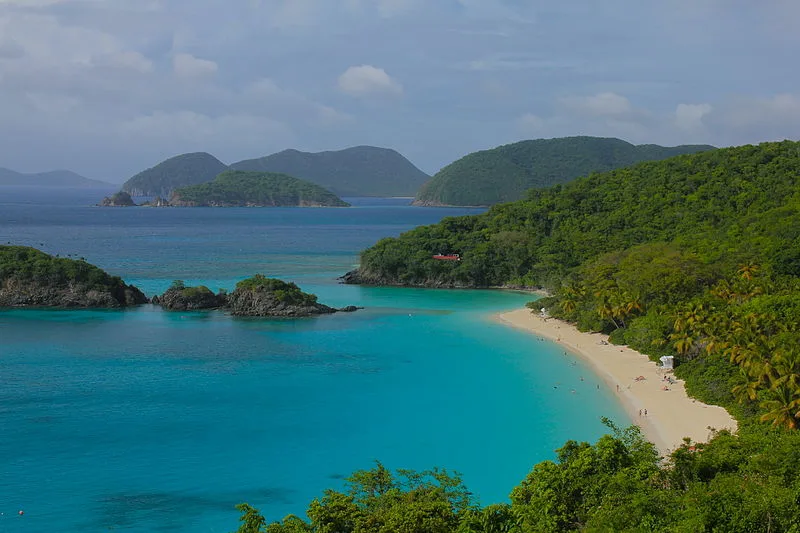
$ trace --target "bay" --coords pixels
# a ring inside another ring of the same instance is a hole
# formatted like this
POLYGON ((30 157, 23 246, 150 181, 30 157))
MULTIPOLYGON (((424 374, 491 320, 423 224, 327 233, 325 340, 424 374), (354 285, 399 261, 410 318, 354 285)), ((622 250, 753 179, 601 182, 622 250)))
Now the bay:
POLYGON ((256 273, 294 281, 329 305, 364 305, 357 313, 296 320, 234 319, 223 313, 168 313, 149 305, 124 311, 0 310, 0 532, 233 531, 237 526, 236 503, 248 501, 271 519, 303 513, 309 501, 328 487, 342 488, 344 477, 379 460, 388 467, 423 469, 438 466, 458 471, 483 504, 507 501, 508 494, 536 462, 554 457, 553 451, 568 439, 591 440, 603 433, 600 415, 630 423, 615 400, 588 368, 553 344, 491 321, 493 313, 523 305, 532 296, 508 291, 464 291, 341 286, 335 278, 356 265, 360 250, 385 237, 450 216, 482 212, 476 209, 415 208, 405 199, 351 199, 355 207, 343 209, 220 209, 96 208, 97 192, 12 189, 0 189, 0 242, 34 246, 50 253, 84 258, 152 294, 165 290, 174 279, 231 290, 237 281, 256 273))

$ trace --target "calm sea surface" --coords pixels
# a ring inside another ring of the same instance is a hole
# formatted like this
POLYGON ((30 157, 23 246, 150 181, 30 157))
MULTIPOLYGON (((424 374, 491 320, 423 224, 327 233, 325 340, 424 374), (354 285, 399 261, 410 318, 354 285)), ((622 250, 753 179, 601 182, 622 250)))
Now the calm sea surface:
POLYGON ((176 209, 91 207, 104 193, 89 191, 40 191, 0 188, 0 242, 35 246, 49 253, 81 257, 141 287, 149 295, 164 291, 174 279, 232 290, 237 281, 256 273, 293 281, 328 304, 366 306, 357 313, 296 320, 236 320, 222 313, 168 313, 148 305, 125 311, 0 310, 0 532, 230 532, 238 526, 234 504, 246 501, 261 509, 270 520, 305 511, 308 502, 329 487, 341 488, 343 477, 380 459, 389 467, 422 469, 439 466, 460 472, 483 504, 503 501, 536 461, 550 459, 566 439, 594 439, 603 433, 600 415, 630 423, 612 395, 587 368, 552 344, 490 321, 491 313, 522 306, 531 297, 511 292, 369 288, 336 284, 336 277, 355 266, 359 251, 378 240, 448 216, 477 213, 476 209, 415 208, 398 199, 351 199, 356 207, 345 209, 176 209))

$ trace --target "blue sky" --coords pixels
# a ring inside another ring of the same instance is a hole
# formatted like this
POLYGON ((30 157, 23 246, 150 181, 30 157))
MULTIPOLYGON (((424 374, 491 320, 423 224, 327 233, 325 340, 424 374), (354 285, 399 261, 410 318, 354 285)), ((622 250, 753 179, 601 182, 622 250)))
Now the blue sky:
POLYGON ((119 182, 165 158, 187 151, 208 151, 227 163, 290 148, 315 151, 365 144, 395 148, 429 173, 472 151, 523 139, 575 135, 616 136, 635 143, 707 143, 723 146, 800 137, 800 72, 796 67, 800 46, 800 3, 793 0, 603 0, 169 0, 0 0, 0 166, 28 172, 67 168, 93 178, 119 182))

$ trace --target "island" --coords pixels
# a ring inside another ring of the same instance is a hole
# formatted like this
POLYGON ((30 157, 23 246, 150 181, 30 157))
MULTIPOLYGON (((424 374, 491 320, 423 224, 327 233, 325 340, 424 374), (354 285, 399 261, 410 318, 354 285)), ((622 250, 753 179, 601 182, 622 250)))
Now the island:
POLYGON ((212 182, 176 189, 168 201, 171 206, 186 207, 275 207, 288 206, 311 207, 346 207, 350 205, 331 192, 313 183, 286 175, 264 172, 231 171, 222 172, 212 182))
POLYGON ((443 168, 419 189, 413 204, 421 206, 485 206, 522 199, 528 189, 566 183, 576 178, 596 172, 603 172, 632 165, 639 162, 660 160, 679 155, 695 153, 715 149, 708 145, 685 145, 673 147, 665 147, 657 145, 634 145, 621 139, 580 136, 562 138, 527 140, 469 154, 443 168))
POLYGON ((123 191, 121 191, 103 199, 98 205, 102 207, 127 207, 136 206, 136 204, 128 193, 123 191))
POLYGON ((31 247, 7 245, 0 245, 0 307, 48 307, 71 308, 123 308, 148 303, 147 297, 137 288, 83 260, 55 257, 31 247))
POLYGON ((305 317, 342 312, 351 312, 362 308, 353 305, 338 309, 319 303, 316 295, 303 292, 296 284, 257 274, 252 277, 238 282, 234 291, 229 294, 222 290, 215 294, 206 286, 188 287, 180 280, 176 280, 164 294, 153 298, 151 302, 168 310, 191 310, 224 309, 234 316, 247 317, 305 317))
POLYGON ((59 188, 108 189, 113 190, 114 185, 107 182, 91 179, 85 177, 68 170, 59 170, 37 173, 21 173, 5 168, 0 167, 0 187, 8 186, 21 187, 46 187, 59 188))
POLYGON ((380 197, 413 197, 418 190, 430 177, 405 157, 393 149, 370 146, 356 146, 340 150, 311 153, 290 149, 257 159, 251 159, 233 163, 230 168, 236 170, 282 173, 310 181, 341 196, 380 197))
POLYGON ((196 310, 217 309, 225 306, 227 301, 225 293, 221 292, 215 294, 207 287, 203 285, 192 287, 187 287, 182 280, 175 280, 166 292, 159 296, 153 296, 151 300, 152 304, 158 305, 167 310, 192 311, 196 310))
POLYGON ((227 166, 212 155, 205 152, 194 152, 172 157, 129 178, 122 186, 122 190, 136 197, 140 196, 168 198, 176 188, 205 183, 212 180, 216 176, 227 169, 227 166))

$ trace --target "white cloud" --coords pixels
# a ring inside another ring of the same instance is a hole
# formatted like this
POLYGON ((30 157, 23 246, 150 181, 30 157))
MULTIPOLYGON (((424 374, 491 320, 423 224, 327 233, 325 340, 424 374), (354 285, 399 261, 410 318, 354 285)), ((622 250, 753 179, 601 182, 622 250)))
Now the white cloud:
POLYGON ((209 76, 216 74, 218 67, 217 63, 213 61, 195 57, 191 54, 185 53, 178 53, 173 58, 173 71, 178 76, 187 78, 209 76))
POLYGON ((98 65, 130 69, 142 73, 149 73, 153 71, 153 63, 148 58, 144 57, 141 53, 132 51, 122 51, 99 59, 93 62, 98 65))
POLYGON ((388 75, 384 69, 375 67, 370 65, 351 66, 338 77, 338 86, 341 91, 352 96, 365 96, 375 94, 393 95, 397 96, 402 94, 403 90, 402 86, 388 75))
POLYGON ((531 113, 525 113, 517 119, 517 124, 520 130, 522 130, 527 135, 538 135, 543 134, 546 129, 546 121, 538 115, 531 113))
POLYGON ((627 98, 618 94, 611 92, 605 92, 590 96, 574 96, 561 98, 560 103, 570 110, 577 113, 593 116, 606 116, 610 117, 626 115, 633 111, 633 107, 627 98))
POLYGON ((710 104, 685 104, 681 103, 676 107, 675 116, 675 124, 678 128, 691 131, 703 128, 703 117, 712 112, 713 108, 710 104))

